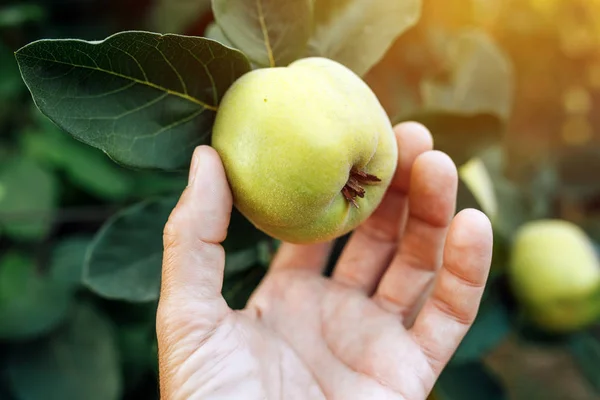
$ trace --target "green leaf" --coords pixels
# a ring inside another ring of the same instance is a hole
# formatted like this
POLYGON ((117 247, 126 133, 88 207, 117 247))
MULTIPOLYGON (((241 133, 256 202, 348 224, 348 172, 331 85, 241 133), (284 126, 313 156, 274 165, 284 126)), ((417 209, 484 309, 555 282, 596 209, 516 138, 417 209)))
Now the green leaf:
POLYGON ((227 46, 235 48, 235 46, 231 42, 225 35, 223 31, 216 22, 211 22, 206 28, 204 36, 211 39, 218 41, 223 44, 227 46))
POLYGON ((122 382, 117 344, 114 329, 110 322, 89 305, 83 304, 76 308, 68 324, 47 339, 38 343, 29 343, 15 348, 9 363, 7 371, 12 390, 20 400, 115 400, 120 399, 122 382))
POLYGON ((498 379, 491 375, 483 363, 477 362, 448 366, 443 370, 441 375, 435 386, 434 392, 436 400, 507 400, 508 397, 498 379))
POLYGON ((0 225, 6 234, 16 239, 29 240, 41 239, 47 235, 51 229, 53 212, 57 202, 56 183, 54 176, 46 170, 41 168, 38 164, 29 159, 17 156, 5 163, 0 170, 0 225))
POLYGON ((64 172, 72 183, 101 198, 114 201, 126 198, 133 191, 134 181, 130 171, 114 164, 106 155, 99 150, 86 145, 66 135, 49 121, 42 131, 23 132, 21 139, 25 153, 37 160, 48 163, 64 172))
POLYGON ((91 290, 102 297, 133 302, 143 302, 156 300, 159 295, 163 249, 163 230, 169 216, 177 201, 173 196, 164 198, 147 200, 125 209, 108 220, 97 234, 90 246, 84 266, 83 281, 91 290))
POLYGON ((77 288, 82 282, 83 269, 86 253, 93 238, 85 236, 72 236, 64 239, 53 248, 50 266, 50 275, 53 280, 66 287, 77 288))
POLYGON ((513 74, 510 62, 500 49, 484 31, 473 29, 466 29, 455 36, 449 38, 448 42, 442 44, 446 49, 445 59, 450 73, 449 79, 427 80, 423 81, 421 89, 423 108, 430 111, 473 116, 480 114, 493 115, 505 122, 510 116, 513 94, 513 74))
POLYGON ((421 14, 421 0, 404 0, 400 1, 378 0, 365 1, 361 0, 319 0, 315 2, 314 29, 308 44, 308 55, 326 57, 342 63, 360 76, 365 75, 374 65, 380 61, 396 39, 403 33, 416 24, 421 14))
POLYGON ((256 265, 243 271, 225 276, 222 291, 223 296, 230 307, 235 310, 242 309, 244 308, 250 296, 254 291, 264 277, 267 270, 263 265, 256 265))
POLYGON ((46 13, 42 6, 34 4, 14 4, 16 5, 4 6, 0 9, 0 29, 5 28, 9 28, 18 26, 32 22, 36 23, 45 19, 46 13))
POLYGON ((133 186, 131 190, 135 197, 141 199, 153 196, 160 195, 175 194, 179 195, 185 188, 188 182, 187 175, 176 175, 172 173, 165 173, 158 171, 135 171, 132 175, 133 186))
POLYGON ((124 371, 126 385, 130 388, 137 385, 144 376, 144 374, 152 369, 157 361, 154 358, 153 349, 155 333, 154 325, 150 326, 146 324, 128 324, 126 325, 120 325, 118 329, 118 342, 122 367, 124 371))
POLYGON ((29 89, 38 108, 60 127, 81 141, 104 151, 117 163, 136 168, 175 170, 185 168, 189 163, 193 150, 197 145, 209 143, 212 126, 220 100, 231 84, 251 68, 244 54, 210 39, 169 34, 163 35, 147 32, 129 31, 113 35, 102 41, 92 42, 68 39, 36 41, 18 50, 16 54, 23 78, 29 89))
POLYGON ((10 100, 21 92, 25 87, 20 77, 18 66, 11 51, 4 45, 0 41, 0 65, 2 65, 2 72, 0 75, 0 97, 3 101, 10 100))
POLYGON ((458 348, 451 361, 453 365, 461 363, 475 362, 483 358, 509 335, 511 328, 509 311, 502 302, 501 298, 496 286, 490 286, 489 282, 490 293, 483 299, 476 319, 458 348))
POLYGON ((459 167, 487 148, 498 143, 502 136, 503 126, 499 119, 493 116, 482 114, 471 116, 439 112, 424 112, 405 117, 401 120, 410 120, 420 122, 429 129, 433 137, 435 148, 449 155, 459 167))
POLYGON ((591 332, 582 332, 572 337, 569 343, 568 348, 575 359, 581 372, 599 395, 600 393, 600 335, 595 335, 591 332))
POLYGON ((252 61, 262 66, 285 66, 304 55, 307 43, 311 33, 314 0, 297 0, 285 3, 275 0, 212 0, 212 7, 215 19, 225 36, 234 46, 244 52, 252 61))
MULTIPOLYGON (((89 249, 83 273, 85 283, 92 291, 105 298, 136 302, 152 301, 158 298, 160 285, 163 249, 162 237, 165 225, 177 201, 176 197, 169 196, 145 201, 129 207, 111 218, 97 234, 89 249)), ((255 228, 234 208, 231 218, 228 237, 222 244, 226 252, 226 270, 228 274, 246 270, 261 259, 257 244, 269 237, 255 228)))
POLYGON ((35 338, 50 331, 63 321, 67 313, 71 300, 70 293, 61 285, 45 277, 38 275, 33 260, 23 255, 15 253, 8 253, 0 261, 0 322, 0 339, 18 340, 35 338))
POLYGON ((446 72, 422 81, 420 91, 421 99, 416 111, 400 115, 396 121, 415 120, 422 123, 429 128, 433 136, 436 149, 446 152, 458 165, 462 165, 482 151, 495 144, 499 143, 510 115, 513 99, 513 84, 514 78, 511 65, 502 51, 483 31, 465 29, 457 34, 446 38, 441 44, 445 51, 443 58, 446 66, 446 72))
POLYGON ((204 14, 211 11, 211 0, 159 0, 154 2, 150 17, 149 25, 151 29, 160 32, 183 33, 204 14))

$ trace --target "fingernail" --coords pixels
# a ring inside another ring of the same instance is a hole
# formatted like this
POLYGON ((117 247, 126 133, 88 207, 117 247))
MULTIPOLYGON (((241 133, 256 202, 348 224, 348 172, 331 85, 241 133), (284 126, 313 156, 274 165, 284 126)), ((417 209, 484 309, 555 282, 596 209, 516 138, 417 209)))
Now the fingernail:
POLYGON ((198 171, 200 163, 199 160, 200 159, 199 148, 196 148, 193 154, 192 161, 190 167, 189 175, 188 180, 188 186, 192 186, 196 178, 198 171))

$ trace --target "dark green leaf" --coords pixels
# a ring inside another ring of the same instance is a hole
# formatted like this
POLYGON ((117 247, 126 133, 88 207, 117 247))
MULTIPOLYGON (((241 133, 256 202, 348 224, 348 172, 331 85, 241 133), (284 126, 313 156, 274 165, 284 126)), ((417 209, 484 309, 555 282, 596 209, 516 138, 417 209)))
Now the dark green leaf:
POLYGON ((476 362, 458 365, 448 366, 443 370, 434 390, 436 400, 506 400, 508 397, 500 383, 486 368, 482 363, 476 362))
POLYGON ((270 239, 270 237, 263 232, 259 230, 235 208, 233 208, 230 221, 230 227, 228 231, 228 235, 223 245, 227 252, 237 252, 254 246, 261 241, 270 239))
POLYGON ((0 7, 0 29, 18 26, 30 22, 38 22, 42 20, 46 17, 46 13, 42 6, 34 4, 16 4, 14 5, 0 7))
POLYGON ((49 233, 52 223, 52 218, 57 198, 55 179, 53 175, 28 158, 16 157, 4 164, 0 170, 0 225, 6 234, 18 239, 33 240, 43 238, 49 233))
POLYGON ((600 396, 600 335, 595 335, 591 332, 583 332, 573 336, 570 341, 568 346, 578 365, 582 373, 600 396))
POLYGON ((92 291, 105 298, 122 300, 134 302, 142 302, 156 300, 159 294, 163 248, 162 233, 169 216, 177 201, 173 196, 157 199, 153 199, 136 204, 124 210, 111 218, 97 234, 89 249, 84 267, 83 278, 84 282, 92 291))
POLYGON ((122 32, 97 42, 66 39, 37 41, 20 49, 16 54, 23 78, 40 110, 62 128, 81 141, 104 151, 116 162, 132 167, 169 170, 185 168, 189 163, 194 146, 210 142, 210 135, 219 102, 227 89, 239 77, 250 70, 249 63, 243 53, 206 38, 144 32, 122 32))
POLYGON ((360 76, 364 75, 383 57, 397 37, 416 24, 421 14, 421 0, 404 0, 400 1, 378 0, 365 1, 361 0, 319 0, 315 2, 314 28, 313 33, 309 41, 308 54, 312 56, 323 56, 342 63, 360 76))
POLYGON ((410 120, 419 122, 426 126, 431 132, 434 139, 434 144, 435 148, 449 155, 458 166, 462 165, 485 149, 499 142, 502 136, 503 126, 499 119, 493 116, 480 114, 474 116, 470 116, 440 112, 425 112, 401 118, 401 120, 410 120))
POLYGON ((33 260, 22 255, 14 253, 9 253, 0 260, 0 322, 0 339, 20 340, 33 338, 48 332, 56 327, 66 316, 71 300, 70 294, 65 287, 51 280, 37 274, 33 260))
POLYGON ((21 137, 24 149, 27 154, 39 161, 48 163, 65 172, 70 181, 74 184, 101 198, 114 201, 126 198, 133 189, 134 182, 131 171, 114 164, 106 155, 97 149, 86 145, 66 135, 49 122, 53 126, 46 126, 43 131, 25 132, 21 137))
POLYGON ((73 236, 65 239, 55 245, 53 249, 50 267, 50 275, 54 281, 64 286, 75 288, 81 284, 82 278, 83 267, 87 250, 92 240, 92 237, 82 236, 73 236))
POLYGON ((179 195, 185 188, 188 182, 186 174, 176 175, 172 173, 165 173, 158 171, 135 171, 132 175, 133 186, 132 193, 138 198, 144 198, 157 195, 170 195, 175 194, 179 195))
POLYGON ((154 339, 154 331, 153 326, 143 325, 138 324, 136 325, 129 324, 119 326, 118 333, 118 342, 120 351, 122 367, 124 371, 126 384, 130 387, 134 386, 139 383, 141 378, 154 367, 155 362, 153 349, 154 339))
POLYGON ((480 30, 472 30, 468 29, 449 39, 449 43, 442 43, 446 48, 446 63, 450 71, 450 76, 448 80, 426 80, 422 85, 423 109, 432 112, 473 116, 482 114, 491 115, 505 121, 509 118, 512 104, 513 88, 513 78, 512 69, 508 59, 486 33, 480 30))
POLYGON ((9 100, 26 88, 25 87, 20 77, 18 66, 11 51, 0 42, 0 64, 2 68, 0 76, 0 99, 5 100, 9 100))
POLYGON ((451 360, 451 364, 474 362, 482 359, 504 339, 507 337, 511 330, 510 317, 509 312, 503 303, 496 287, 491 285, 488 281, 488 286, 491 290, 482 302, 476 319, 451 360))
POLYGON ((160 0, 155 1, 151 12, 149 25, 152 30, 159 32, 184 33, 195 22, 205 14, 211 10, 211 0, 160 0))
POLYGON ((294 0, 283 5, 279 0, 212 0, 212 7, 216 22, 228 40, 237 48, 244 52, 252 61, 262 66, 285 66, 304 55, 306 45, 311 33, 314 0, 294 0))
POLYGON ((245 306, 247 301, 258 285, 261 281, 267 271, 265 267, 261 265, 257 265, 237 273, 233 273, 225 277, 223 285, 222 293, 229 306, 233 309, 243 309, 245 306))
POLYGON ((108 320, 88 305, 80 305, 75 310, 68 324, 47 339, 38 343, 30 343, 15 348, 8 367, 8 375, 13 391, 20 400, 120 400, 122 382, 117 345, 114 328, 108 320))

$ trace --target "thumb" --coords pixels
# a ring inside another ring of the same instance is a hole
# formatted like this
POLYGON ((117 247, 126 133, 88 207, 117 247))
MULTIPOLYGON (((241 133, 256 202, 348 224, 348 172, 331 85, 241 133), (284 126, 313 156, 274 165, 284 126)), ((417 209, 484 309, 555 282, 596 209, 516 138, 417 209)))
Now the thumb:
POLYGON ((194 153, 191 164, 188 184, 165 226, 163 238, 164 247, 160 301, 162 306, 168 307, 171 313, 188 308, 186 305, 214 310, 218 303, 225 303, 221 295, 225 258, 224 250, 220 244, 226 237, 232 206, 232 197, 220 157, 214 149, 208 146, 199 146, 194 153))

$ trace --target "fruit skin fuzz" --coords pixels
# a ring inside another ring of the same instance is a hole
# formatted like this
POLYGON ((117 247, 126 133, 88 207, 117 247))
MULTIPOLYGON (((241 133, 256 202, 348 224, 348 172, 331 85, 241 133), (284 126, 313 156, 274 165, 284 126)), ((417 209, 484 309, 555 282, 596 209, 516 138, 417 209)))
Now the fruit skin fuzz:
POLYGON ((380 182, 382 180, 374 175, 369 174, 363 171, 357 169, 353 167, 350 172, 350 174, 347 182, 343 188, 342 193, 348 202, 350 202, 356 209, 360 208, 356 200, 356 197, 364 198, 365 194, 365 190, 362 185, 367 185, 380 182))
POLYGON ((370 87, 358 76, 341 64, 325 58, 312 57, 296 61, 285 67, 255 69, 242 76, 228 88, 219 105, 212 133, 212 145, 220 155, 232 193, 235 207, 256 227, 272 237, 289 243, 306 244, 329 241, 350 232, 367 219, 380 204, 397 168, 398 156, 398 145, 391 121, 370 87))

